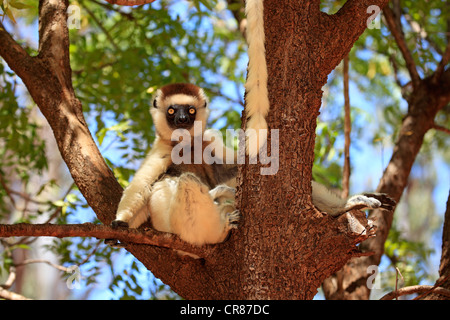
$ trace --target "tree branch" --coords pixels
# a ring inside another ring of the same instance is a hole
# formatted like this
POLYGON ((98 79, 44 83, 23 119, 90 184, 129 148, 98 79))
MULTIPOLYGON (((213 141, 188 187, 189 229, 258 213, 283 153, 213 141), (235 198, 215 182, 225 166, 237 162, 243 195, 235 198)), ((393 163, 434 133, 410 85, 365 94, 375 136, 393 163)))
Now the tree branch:
POLYGON ((30 264, 39 263, 44 263, 58 270, 68 273, 70 272, 70 268, 65 267, 60 265, 55 264, 50 261, 41 259, 29 259, 14 265, 16 267, 20 267, 25 266, 30 264))
POLYGON ((444 54, 442 56, 441 60, 438 65, 437 68, 434 73, 433 78, 434 83, 438 83, 438 82, 442 75, 444 71, 445 66, 449 63, 450 59, 450 42, 449 42, 446 47, 444 54))
POLYGON ((351 112, 350 107, 349 84, 349 56, 347 55, 344 59, 344 69, 343 73, 344 77, 344 131, 345 140, 344 153, 344 163, 342 183, 342 197, 347 198, 349 194, 350 169, 350 148, 351 140, 350 136, 351 130, 351 112))
POLYGON ((26 297, 21 295, 7 290, 0 287, 0 298, 7 300, 32 300, 26 297))
POLYGON ((111 44, 117 52, 120 52, 121 51, 117 44, 115 42, 112 36, 95 15, 86 5, 84 8, 84 9, 91 17, 98 26, 103 32, 111 44))
POLYGON ((429 37, 429 35, 425 30, 417 21, 413 20, 412 16, 410 14, 406 13, 402 9, 402 14, 412 30, 416 33, 417 33, 420 38, 426 40, 429 44, 439 55, 443 54, 442 50, 436 43, 433 39, 429 37))
POLYGON ((421 80, 411 53, 406 44, 405 38, 403 32, 401 28, 400 20, 400 16, 396 16, 390 7, 386 6, 383 11, 386 21, 387 25, 399 48, 405 61, 407 68, 411 78, 412 83, 414 88, 418 87, 421 80))
POLYGON ((245 1, 243 0, 227 0, 228 8, 230 10, 234 17, 238 25, 238 28, 242 36, 246 39, 246 32, 247 20, 245 16, 244 10, 245 6, 245 1))
POLYGON ((29 71, 34 69, 34 63, 33 58, 29 56, 26 52, 11 36, 6 30, 0 20, 0 56, 4 59, 11 69, 15 71, 18 76, 22 78, 25 73, 26 75, 29 71))
POLYGON ((397 290, 398 291, 393 291, 383 296, 380 300, 391 300, 397 297, 410 294, 427 292, 428 291, 445 296, 450 298, 450 290, 440 287, 435 287, 428 285, 417 285, 415 286, 411 286, 402 288, 397 290))
POLYGON ((350 51, 355 42, 366 29, 373 14, 368 11, 369 7, 379 8, 380 12, 389 0, 349 0, 333 15, 329 15, 325 13, 321 12, 317 27, 319 31, 317 35, 321 41, 321 46, 325 47, 330 54, 329 61, 325 61, 330 69, 326 71, 331 72, 350 51), (331 29, 333 32, 326 32, 331 29))
POLYGON ((435 123, 433 126, 433 129, 444 132, 445 133, 450 134, 450 129, 447 128, 442 126, 435 123))
POLYGON ((123 6, 134 6, 148 4, 153 2, 156 0, 106 0, 107 2, 111 4, 115 4, 123 6))
POLYGON ((368 7, 373 5, 377 6, 381 9, 389 2, 381 0, 375 1, 370 1, 348 0, 338 11, 335 15, 339 19, 338 24, 347 25, 353 25, 361 27, 365 29, 367 26, 367 20, 370 15, 367 11, 368 7))
POLYGON ((59 225, 53 224, 34 224, 20 223, 11 225, 5 224, 0 224, 0 237, 24 236, 43 237, 55 237, 59 238, 70 237, 94 237, 98 239, 117 239, 124 243, 141 244, 156 246, 182 251, 196 255, 200 257, 204 257, 212 253, 212 246, 198 247, 189 244, 183 241, 178 237, 172 234, 160 232, 152 229, 143 230, 141 229, 130 229, 122 228, 114 229, 109 226, 92 224, 93 223, 59 225))

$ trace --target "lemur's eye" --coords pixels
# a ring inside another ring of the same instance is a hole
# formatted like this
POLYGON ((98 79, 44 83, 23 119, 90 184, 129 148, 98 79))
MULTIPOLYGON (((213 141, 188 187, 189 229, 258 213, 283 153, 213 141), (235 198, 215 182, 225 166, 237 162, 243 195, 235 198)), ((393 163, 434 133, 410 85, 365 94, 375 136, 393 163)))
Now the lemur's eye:
POLYGON ((175 112, 176 111, 172 108, 168 108, 167 112, 169 115, 173 115, 175 112))
POLYGON ((190 107, 189 109, 189 113, 192 115, 196 113, 196 109, 194 107, 190 107))

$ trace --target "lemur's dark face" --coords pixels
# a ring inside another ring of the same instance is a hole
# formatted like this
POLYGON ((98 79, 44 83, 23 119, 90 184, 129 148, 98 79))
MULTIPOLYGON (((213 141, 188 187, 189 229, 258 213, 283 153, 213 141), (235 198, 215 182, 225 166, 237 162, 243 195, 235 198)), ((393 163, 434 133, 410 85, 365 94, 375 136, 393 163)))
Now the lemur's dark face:
POLYGON ((175 129, 181 128, 184 129, 189 129, 193 126, 196 116, 197 111, 195 107, 191 105, 187 104, 175 104, 171 105, 167 108, 166 115, 167 122, 169 126, 175 129))
POLYGON ((202 89, 192 84, 172 84, 163 87, 157 90, 153 103, 153 107, 151 108, 151 112, 157 135, 162 138, 168 140, 172 139, 172 134, 178 129, 188 130, 192 137, 204 132, 209 112, 207 107, 208 101, 202 89), (201 130, 195 130, 197 122, 201 122, 201 130))

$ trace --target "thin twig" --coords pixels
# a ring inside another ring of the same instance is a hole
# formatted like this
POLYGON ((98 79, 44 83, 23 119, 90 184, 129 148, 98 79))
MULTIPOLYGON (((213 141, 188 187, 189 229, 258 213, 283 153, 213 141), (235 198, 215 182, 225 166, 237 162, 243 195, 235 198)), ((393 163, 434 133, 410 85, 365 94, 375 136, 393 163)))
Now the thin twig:
POLYGON ((84 9, 91 17, 98 26, 103 32, 116 51, 120 51, 120 49, 110 34, 99 20, 91 10, 86 6, 85 5, 84 9))
POLYGON ((413 88, 417 88, 421 80, 416 67, 414 60, 410 51, 407 46, 401 25, 399 22, 400 20, 400 16, 395 16, 391 8, 387 5, 383 11, 386 21, 387 25, 397 44, 401 52, 404 59, 413 84, 413 88))
POLYGON ((25 266, 30 264, 39 263, 44 263, 49 265, 58 270, 69 273, 70 272, 72 272, 67 268, 63 266, 55 264, 50 261, 41 259, 27 259, 29 260, 24 260, 23 262, 16 264, 15 263, 15 267, 20 267, 25 266))
POLYGON ((432 128, 435 128, 433 129, 438 130, 444 132, 448 134, 450 134, 450 129, 444 127, 436 124, 433 124, 432 128))
POLYGON ((344 155, 344 162, 342 184, 342 197, 347 198, 349 194, 350 167, 350 147, 351 139, 350 141, 351 125, 350 107, 349 86, 349 56, 347 55, 344 59, 344 68, 343 72, 344 82, 344 134, 345 138, 344 155))
POLYGON ((7 279, 5 283, 1 285, 0 286, 2 288, 8 290, 14 283, 16 279, 16 270, 14 266, 11 266, 9 269, 9 274, 7 279))
MULTIPOLYGON (((395 288, 395 292, 399 291, 398 290, 398 275, 400 275, 402 280, 402 284, 404 281, 404 279, 399 269, 397 268, 399 267, 395 267, 396 271, 396 277, 395 288)), ((398 300, 398 296, 397 295, 396 300, 398 300)))
POLYGON ((132 6, 148 4, 153 2, 156 0, 105 0, 111 4, 115 4, 125 6, 132 6))
POLYGON ((450 43, 448 43, 445 50, 444 54, 442 56, 441 60, 438 65, 434 73, 432 81, 436 83, 438 83, 438 82, 442 75, 444 71, 445 66, 449 63, 450 59, 450 43))
POLYGON ((114 11, 118 13, 123 16, 130 21, 136 20, 135 19, 133 15, 132 12, 128 13, 122 11, 118 8, 114 6, 109 3, 105 3, 95 0, 89 0, 92 2, 108 10, 114 11))
POLYGON ((16 205, 14 197, 12 195, 11 191, 7 185, 6 184, 4 180, 2 175, 0 175, 0 183, 3 188, 5 191, 7 195, 10 200, 13 207, 16 208, 16 205))

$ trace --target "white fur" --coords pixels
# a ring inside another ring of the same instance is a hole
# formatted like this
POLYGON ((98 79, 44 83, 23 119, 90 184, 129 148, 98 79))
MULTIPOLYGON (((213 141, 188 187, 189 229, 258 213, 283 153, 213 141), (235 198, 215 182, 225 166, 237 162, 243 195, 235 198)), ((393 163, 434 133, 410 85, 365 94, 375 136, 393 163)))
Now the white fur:
MULTIPOLYGON (((193 174, 187 173, 177 179, 176 192, 171 194, 172 199, 164 205, 154 198, 160 195, 157 193, 152 195, 152 200, 151 207, 158 210, 152 211, 152 222, 155 229, 173 233, 179 235, 181 239, 195 245, 201 245, 207 243, 219 243, 225 240, 232 226, 231 216, 214 203, 214 200, 209 193, 209 188, 204 184, 193 174), (165 226, 169 228, 164 230, 165 226)), ((232 210, 234 212, 234 205, 232 210)))
MULTIPOLYGON (((201 88, 199 96, 195 97, 183 94, 177 94, 163 98, 159 89, 156 96, 157 108, 152 107, 151 112, 157 133, 157 137, 152 149, 135 175, 129 186, 125 189, 117 211, 116 220, 127 222, 130 228, 137 228, 150 218, 153 226, 156 230, 173 233, 179 235, 181 239, 196 245, 223 242, 239 218, 239 214, 234 208, 234 189, 222 185, 210 190, 195 174, 187 172, 175 177, 163 175, 172 164, 171 155, 173 146, 170 140, 173 130, 167 123, 166 118, 167 107, 174 104, 188 104, 196 107, 196 121, 202 121, 199 134, 204 133, 209 110, 205 106, 207 100, 201 88)), ((227 149, 219 139, 213 143, 219 150, 223 150, 223 157, 225 158, 227 149)), ((208 138, 213 137, 212 132, 206 132, 208 138)))
POLYGON ((196 105, 199 103, 199 98, 188 95, 182 94, 176 94, 170 96, 159 102, 161 106, 166 105, 166 106, 171 105, 177 104, 196 105))
POLYGON ((129 222, 132 218, 137 221, 144 219, 141 215, 145 215, 145 210, 140 210, 146 206, 149 199, 150 189, 151 185, 157 180, 161 173, 165 172, 171 163, 171 147, 165 143, 163 143, 161 139, 157 138, 154 143, 154 147, 148 155, 135 175, 132 181, 124 191, 117 211, 116 220, 119 220, 129 222))
POLYGON ((256 114, 248 119, 247 126, 247 130, 245 131, 246 137, 246 147, 247 153, 250 157, 254 157, 258 154, 259 150, 263 147, 267 140, 267 131, 268 129, 266 120, 262 114, 256 114))
POLYGON ((247 17, 247 36, 249 61, 247 79, 245 86, 246 90, 246 105, 247 129, 254 129, 258 134, 249 133, 246 145, 247 154, 254 157, 267 140, 267 130, 259 135, 260 129, 267 129, 267 124, 265 119, 269 111, 270 106, 268 97, 267 82, 268 75, 265 52, 265 35, 264 33, 263 0, 246 0, 245 12, 247 17))

